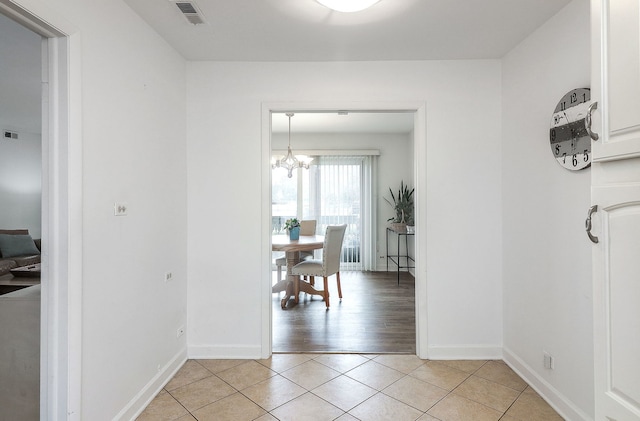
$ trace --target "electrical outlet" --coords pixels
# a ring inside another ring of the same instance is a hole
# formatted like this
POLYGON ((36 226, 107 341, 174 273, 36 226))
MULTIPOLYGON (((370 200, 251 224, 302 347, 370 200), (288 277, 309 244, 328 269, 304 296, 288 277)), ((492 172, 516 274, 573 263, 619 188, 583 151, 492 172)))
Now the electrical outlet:
POLYGON ((544 367, 547 369, 551 369, 552 371, 554 368, 554 360, 553 356, 549 353, 545 351, 543 352, 544 360, 543 358, 544 363, 544 367))
POLYGON ((172 280, 172 272, 166 272, 164 276, 165 283, 166 282, 168 282, 172 280))
POLYGON ((181 337, 184 333, 185 329, 184 326, 180 326, 177 330, 177 338, 181 337))

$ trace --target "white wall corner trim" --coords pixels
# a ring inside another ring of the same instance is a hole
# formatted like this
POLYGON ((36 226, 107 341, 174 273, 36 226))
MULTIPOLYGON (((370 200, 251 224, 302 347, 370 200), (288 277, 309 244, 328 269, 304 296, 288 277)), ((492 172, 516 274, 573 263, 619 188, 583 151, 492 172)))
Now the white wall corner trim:
POLYGON ((584 412, 574 404, 565 396, 540 376, 520 358, 507 348, 504 348, 503 353, 505 362, 523 379, 551 406, 566 420, 581 420, 590 421, 594 419, 584 412))
POLYGON ((433 360, 489 360, 502 359, 502 345, 460 345, 458 346, 429 346, 428 351, 428 359, 433 360))
POLYGON ((200 346, 188 346, 188 359, 259 359, 263 358, 261 353, 262 349, 260 346, 247 346, 241 345, 231 346, 204 345, 200 346))
POLYGON ((186 347, 180 351, 163 367, 157 373, 114 418, 118 420, 133 419, 137 418, 162 389, 174 376, 187 360, 187 351, 186 347))

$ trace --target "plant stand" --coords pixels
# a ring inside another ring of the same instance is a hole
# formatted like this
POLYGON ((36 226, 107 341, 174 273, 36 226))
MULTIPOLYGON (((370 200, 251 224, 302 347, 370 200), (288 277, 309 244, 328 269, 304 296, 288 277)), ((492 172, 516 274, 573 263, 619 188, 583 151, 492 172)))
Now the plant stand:
POLYGON ((397 282, 399 286, 400 270, 403 269, 408 269, 415 268, 415 260, 408 253, 408 236, 413 236, 416 234, 406 232, 406 228, 404 231, 399 231, 395 230, 391 227, 387 227, 386 234, 386 245, 387 267, 387 273, 389 270, 389 261, 390 261, 397 266, 397 282), (397 255, 389 255, 389 234, 390 232, 396 235, 397 255), (400 255, 400 245, 402 236, 404 236, 405 242, 405 254, 400 255), (402 264, 403 258, 405 265, 402 264))

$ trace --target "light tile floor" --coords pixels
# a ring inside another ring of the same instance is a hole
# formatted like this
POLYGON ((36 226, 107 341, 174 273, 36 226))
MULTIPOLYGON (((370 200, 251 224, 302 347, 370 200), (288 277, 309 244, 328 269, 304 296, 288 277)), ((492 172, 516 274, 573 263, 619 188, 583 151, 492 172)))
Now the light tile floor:
POLYGON ((545 401, 502 361, 435 361, 423 360, 411 355, 313 354, 275 354, 268 360, 188 360, 137 419, 141 421, 276 420, 402 421, 417 420, 466 421, 503 420, 550 421, 563 419, 545 401))

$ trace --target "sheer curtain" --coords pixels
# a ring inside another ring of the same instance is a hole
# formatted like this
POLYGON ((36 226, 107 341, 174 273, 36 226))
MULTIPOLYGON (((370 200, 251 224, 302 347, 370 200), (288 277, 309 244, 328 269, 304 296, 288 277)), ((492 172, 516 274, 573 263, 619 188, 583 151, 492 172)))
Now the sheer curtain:
POLYGON ((377 197, 376 192, 378 191, 377 186, 377 156, 364 156, 362 163, 362 187, 361 191, 362 197, 361 203, 365 204, 361 207, 362 222, 363 220, 361 233, 363 245, 361 255, 363 270, 376 270, 377 260, 376 261, 377 239, 377 205, 376 207, 377 197))

